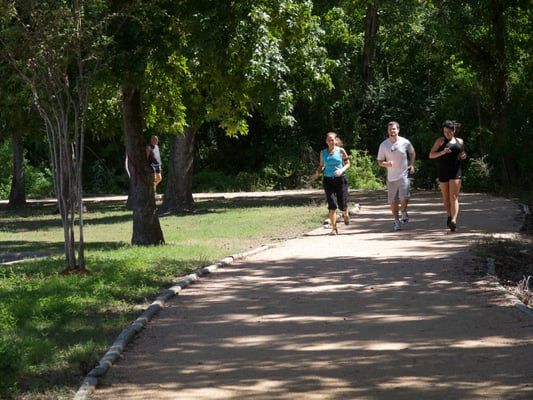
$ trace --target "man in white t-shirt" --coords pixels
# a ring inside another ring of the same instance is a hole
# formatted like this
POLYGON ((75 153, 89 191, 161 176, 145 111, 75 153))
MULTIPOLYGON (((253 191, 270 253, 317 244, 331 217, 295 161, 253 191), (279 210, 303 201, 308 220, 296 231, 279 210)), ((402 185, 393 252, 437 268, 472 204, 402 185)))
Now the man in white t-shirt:
POLYGON ((400 211, 401 213, 401 223, 406 224, 409 218, 407 210, 408 202, 410 195, 410 182, 409 175, 414 173, 414 166, 416 155, 414 148, 410 141, 403 137, 399 136, 400 128, 399 123, 395 121, 390 121, 387 129, 389 137, 380 144, 377 157, 378 165, 387 169, 387 179, 388 201, 390 205, 394 220, 393 225, 393 229, 397 231, 401 230, 400 219, 400 211))

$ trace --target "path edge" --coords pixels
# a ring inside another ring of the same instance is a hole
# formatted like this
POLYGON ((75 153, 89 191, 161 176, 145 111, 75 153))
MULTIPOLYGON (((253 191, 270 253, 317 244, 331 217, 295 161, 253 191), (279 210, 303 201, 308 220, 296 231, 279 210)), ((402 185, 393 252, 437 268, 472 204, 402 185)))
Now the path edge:
POLYGON ((213 264, 198 269, 187 275, 159 295, 132 324, 122 330, 109 349, 100 360, 97 366, 90 371, 84 379, 73 400, 86 400, 91 393, 95 391, 98 381, 109 369, 118 358, 124 351, 127 345, 135 336, 155 315, 171 299, 192 283, 196 281, 201 277, 209 274, 226 265, 230 265, 237 260, 243 259, 263 251, 267 250, 272 246, 266 245, 261 246, 245 252, 235 254, 228 256, 213 264))

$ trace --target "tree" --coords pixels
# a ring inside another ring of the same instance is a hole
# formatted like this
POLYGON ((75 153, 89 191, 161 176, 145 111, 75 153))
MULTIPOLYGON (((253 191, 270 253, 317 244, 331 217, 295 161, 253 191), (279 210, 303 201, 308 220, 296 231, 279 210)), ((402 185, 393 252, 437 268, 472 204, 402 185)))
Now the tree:
POLYGON ((132 86, 124 86, 122 90, 123 96, 123 108, 124 126, 126 134, 126 151, 130 174, 130 202, 133 206, 133 225, 132 244, 138 245, 157 244, 164 244, 164 239, 155 208, 153 185, 153 177, 148 171, 148 166, 144 149, 144 141, 142 131, 141 92, 132 86))
POLYGON ((54 185, 64 232, 66 263, 66 272, 85 269, 83 226, 82 184, 81 180, 83 156, 83 147, 91 84, 100 64, 102 39, 105 37, 101 3, 97 2, 50 0, 38 2, 7 1, 2 3, 0 40, 3 50, 2 54, 31 91, 34 105, 43 120, 48 140, 54 176, 54 185), (78 243, 77 262, 75 247, 75 224, 76 210, 78 214, 78 243))
POLYGON ((188 39, 179 51, 188 61, 187 73, 182 85, 187 124, 185 140, 174 139, 168 181, 180 184, 168 184, 161 211, 173 213, 193 209, 192 196, 192 170, 194 149, 185 146, 194 146, 194 136, 205 122, 217 122, 228 136, 235 137, 248 134, 248 119, 254 111, 264 116, 267 123, 278 123, 285 126, 294 124, 293 110, 298 98, 312 99, 317 86, 330 87, 330 81, 326 71, 326 53, 320 42, 321 31, 316 16, 312 16, 312 1, 279 0, 274 2, 266 1, 237 1, 230 5, 217 2, 202 4, 185 2, 180 13, 180 20, 188 39), (173 168, 179 164, 186 168, 173 168))
MULTIPOLYGON (((159 70, 164 81, 164 69, 173 53, 180 31, 176 18, 176 10, 180 5, 173 1, 160 0, 151 2, 137 1, 129 2, 113 1, 115 16, 112 26, 113 32, 113 43, 110 53, 111 59, 108 80, 119 83, 122 96, 122 108, 126 149, 127 168, 130 174, 129 178, 130 186, 128 204, 134 213, 133 224, 132 244, 143 245, 155 245, 165 243, 156 210, 153 177, 146 160, 144 132, 145 123, 143 105, 149 99, 148 88, 159 81, 159 70), (150 71, 155 71, 154 80, 150 81, 150 71)), ((164 99, 169 93, 165 89, 156 95, 164 99)), ((155 124, 150 118, 158 119, 148 111, 150 124, 155 124)), ((152 109, 155 105, 149 104, 147 108, 152 109)))
POLYGON ((13 208, 17 208, 25 206, 26 202, 24 165, 24 158, 23 135, 31 125, 32 118, 27 117, 32 114, 28 109, 32 107, 31 100, 28 92, 14 73, 13 69, 4 63, 2 63, 2 74, 4 77, 1 84, 2 86, 0 100, 0 119, 2 122, 2 126, 10 135, 11 139, 12 161, 11 187, 9 197, 9 207, 13 208))

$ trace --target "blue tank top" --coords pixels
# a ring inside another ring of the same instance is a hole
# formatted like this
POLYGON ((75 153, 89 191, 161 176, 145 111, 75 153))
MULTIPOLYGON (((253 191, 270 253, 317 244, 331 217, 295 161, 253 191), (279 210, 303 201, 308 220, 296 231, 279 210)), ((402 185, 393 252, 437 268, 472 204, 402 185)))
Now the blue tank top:
POLYGON ((334 150, 332 155, 329 154, 328 148, 324 149, 322 153, 323 155, 323 160, 325 168, 324 171, 324 177, 335 177, 334 172, 337 168, 341 169, 343 166, 342 154, 339 147, 335 146, 334 150))

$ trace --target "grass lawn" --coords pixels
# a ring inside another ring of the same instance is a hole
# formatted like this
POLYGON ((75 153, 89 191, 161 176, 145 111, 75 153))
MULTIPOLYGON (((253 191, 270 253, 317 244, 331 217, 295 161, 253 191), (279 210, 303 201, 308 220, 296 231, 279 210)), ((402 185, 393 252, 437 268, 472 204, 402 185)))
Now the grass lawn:
POLYGON ((217 261, 229 255, 249 250, 263 244, 272 244, 294 237, 320 225, 327 215, 326 204, 309 199, 271 201, 267 204, 254 200, 220 200, 197 201, 197 206, 204 211, 194 215, 161 217, 160 221, 166 244, 162 246, 131 247, 132 213, 120 202, 87 203, 88 212, 84 214, 84 230, 86 250, 86 266, 93 274, 62 276, 58 274, 65 266, 63 231, 59 215, 54 215, 50 204, 33 204, 18 212, 0 210, 0 253, 46 251, 56 255, 14 264, 0 266, 0 398, 23 400, 72 399, 86 373, 92 369, 123 328, 131 323, 156 296, 188 272, 217 261))

